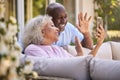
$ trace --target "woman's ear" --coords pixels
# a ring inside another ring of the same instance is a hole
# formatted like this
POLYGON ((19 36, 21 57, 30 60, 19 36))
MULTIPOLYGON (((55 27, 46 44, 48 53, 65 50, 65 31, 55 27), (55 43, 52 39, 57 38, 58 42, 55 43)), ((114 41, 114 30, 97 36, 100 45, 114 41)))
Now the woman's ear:
POLYGON ((43 35, 45 32, 45 30, 43 29, 41 31, 43 35))
POLYGON ((45 35, 45 30, 44 29, 41 31, 44 38, 45 35))

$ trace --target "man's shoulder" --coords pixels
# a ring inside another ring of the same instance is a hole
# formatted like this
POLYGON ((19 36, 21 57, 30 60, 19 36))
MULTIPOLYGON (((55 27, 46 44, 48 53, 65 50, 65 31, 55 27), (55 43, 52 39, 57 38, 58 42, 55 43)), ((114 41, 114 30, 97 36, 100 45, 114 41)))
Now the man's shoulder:
POLYGON ((74 25, 69 22, 67 22, 65 29, 65 31, 73 31, 71 32, 77 31, 77 29, 74 25))
POLYGON ((75 27, 72 23, 68 22, 67 21, 66 27, 72 28, 75 27))

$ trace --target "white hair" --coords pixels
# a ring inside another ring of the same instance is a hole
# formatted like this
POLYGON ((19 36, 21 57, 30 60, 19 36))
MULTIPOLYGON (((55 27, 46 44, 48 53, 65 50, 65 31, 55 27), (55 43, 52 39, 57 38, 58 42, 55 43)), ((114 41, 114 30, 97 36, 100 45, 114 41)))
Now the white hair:
POLYGON ((41 44, 43 40, 42 29, 44 29, 45 25, 51 21, 51 17, 47 15, 43 16, 39 16, 32 19, 27 23, 24 29, 23 36, 22 40, 24 48, 25 48, 30 44, 41 44))

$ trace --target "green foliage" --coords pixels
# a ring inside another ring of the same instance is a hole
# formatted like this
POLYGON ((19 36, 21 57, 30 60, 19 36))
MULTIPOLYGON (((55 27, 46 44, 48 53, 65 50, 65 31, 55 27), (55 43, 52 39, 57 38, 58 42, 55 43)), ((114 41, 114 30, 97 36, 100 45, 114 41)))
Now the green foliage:
MULTIPOLYGON (((96 16, 101 16, 103 19, 105 24, 105 18, 107 15, 107 20, 106 24, 108 24, 108 28, 110 31, 110 29, 114 30, 112 29, 116 30, 120 30, 120 26, 119 28, 120 24, 120 21, 119 23, 120 19, 120 13, 119 15, 120 11, 120 0, 94 0, 94 3, 97 4, 98 8, 94 10, 96 11, 94 12, 98 15, 96 16)), ((95 20, 96 22, 96 18, 95 16, 95 20)))
POLYGON ((45 10, 46 0, 33 0, 33 17, 37 16, 41 14, 41 15, 45 14, 45 10))
POLYGON ((107 28, 110 30, 120 30, 120 21, 119 23, 120 19, 120 5, 118 6, 115 8, 114 7, 112 14, 114 15, 109 15, 108 18, 108 25, 111 26, 107 28))
POLYGON ((63 3, 63 0, 56 0, 56 2, 61 3, 63 3))

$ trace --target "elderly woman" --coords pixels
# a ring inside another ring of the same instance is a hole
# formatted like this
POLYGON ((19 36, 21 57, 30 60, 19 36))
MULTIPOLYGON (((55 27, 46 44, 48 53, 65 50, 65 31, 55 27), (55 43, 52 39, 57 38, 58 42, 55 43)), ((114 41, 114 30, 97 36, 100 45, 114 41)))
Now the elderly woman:
MULTIPOLYGON (((58 31, 59 29, 55 27, 54 23, 52 21, 50 16, 44 15, 46 16, 39 16, 34 18, 28 22, 25 28, 23 35, 23 40, 24 50, 25 54, 34 56, 45 57, 51 57, 49 58, 54 57, 74 57, 71 55, 65 50, 63 48, 56 45, 53 45, 53 43, 57 41, 59 36, 59 31, 58 31)), ((98 50, 104 39, 104 30, 102 26, 101 26, 96 30, 98 31, 97 38, 98 41, 96 46, 95 47, 91 52, 90 55, 91 53, 94 57, 95 56, 98 50)), ((76 37, 75 39, 76 43, 76 47, 77 55, 79 56, 83 55, 83 54, 82 50, 81 45, 78 38, 76 37)))

